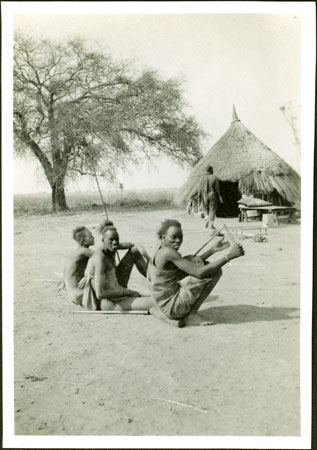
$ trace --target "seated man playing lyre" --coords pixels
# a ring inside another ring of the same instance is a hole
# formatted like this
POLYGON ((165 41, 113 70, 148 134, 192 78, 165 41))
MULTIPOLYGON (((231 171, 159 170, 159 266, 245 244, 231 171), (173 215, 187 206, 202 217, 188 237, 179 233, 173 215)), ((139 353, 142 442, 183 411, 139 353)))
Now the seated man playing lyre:
POLYGON ((206 262, 207 258, 217 252, 229 247, 228 243, 222 242, 223 238, 207 251, 199 257, 182 257, 178 250, 183 242, 183 235, 181 224, 175 220, 167 220, 162 223, 157 233, 162 243, 149 263, 147 275, 148 285, 156 308, 151 308, 150 313, 168 322, 177 321, 177 326, 198 325, 210 325, 214 323, 207 320, 198 313, 199 308, 217 284, 222 275, 222 267, 232 259, 242 256, 244 252, 242 246, 237 244, 230 248, 226 255, 213 262, 206 262))

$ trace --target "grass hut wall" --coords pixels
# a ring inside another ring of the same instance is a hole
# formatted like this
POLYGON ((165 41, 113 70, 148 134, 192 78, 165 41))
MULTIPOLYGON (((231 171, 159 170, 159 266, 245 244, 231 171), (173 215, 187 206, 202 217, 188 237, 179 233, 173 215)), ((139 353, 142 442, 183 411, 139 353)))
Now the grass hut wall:
POLYGON ((286 162, 263 143, 250 131, 245 127, 238 117, 234 105, 231 125, 225 133, 194 167, 187 180, 177 193, 175 199, 178 204, 186 204, 209 164, 213 167, 214 173, 218 178, 224 203, 219 205, 217 216, 236 216, 238 212, 237 202, 243 194, 252 194, 256 197, 269 201, 276 205, 289 205, 300 200, 300 177, 286 162))

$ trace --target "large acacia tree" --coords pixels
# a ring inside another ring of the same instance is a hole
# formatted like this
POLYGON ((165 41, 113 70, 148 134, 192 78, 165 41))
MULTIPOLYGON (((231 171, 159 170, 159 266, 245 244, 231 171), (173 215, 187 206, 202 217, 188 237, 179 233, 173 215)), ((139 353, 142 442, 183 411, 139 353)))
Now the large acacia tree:
POLYGON ((67 209, 64 187, 66 177, 76 174, 91 174, 96 170, 111 179, 119 168, 132 161, 137 162, 145 158, 151 159, 163 153, 180 164, 194 164, 201 157, 200 143, 203 133, 194 118, 186 112, 181 83, 175 79, 163 80, 156 72, 146 71, 139 73, 132 71, 131 65, 125 62, 117 62, 108 54, 99 49, 91 49, 80 40, 74 39, 62 44, 47 40, 34 40, 26 36, 16 35, 14 47, 14 126, 15 152, 22 154, 33 154, 40 163, 52 190, 53 211, 67 209))

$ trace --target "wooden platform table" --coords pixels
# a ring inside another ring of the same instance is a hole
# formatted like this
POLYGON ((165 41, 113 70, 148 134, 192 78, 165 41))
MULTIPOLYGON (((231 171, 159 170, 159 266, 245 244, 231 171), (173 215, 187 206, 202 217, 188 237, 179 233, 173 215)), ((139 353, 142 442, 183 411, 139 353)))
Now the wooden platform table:
POLYGON ((282 206, 269 206, 251 207, 243 205, 239 205, 241 216, 242 221, 248 222, 247 211, 254 211, 258 212, 261 219, 263 214, 273 214, 275 219, 276 223, 279 224, 279 214, 283 213, 284 214, 288 214, 288 223, 297 223, 296 216, 296 208, 292 207, 282 206))

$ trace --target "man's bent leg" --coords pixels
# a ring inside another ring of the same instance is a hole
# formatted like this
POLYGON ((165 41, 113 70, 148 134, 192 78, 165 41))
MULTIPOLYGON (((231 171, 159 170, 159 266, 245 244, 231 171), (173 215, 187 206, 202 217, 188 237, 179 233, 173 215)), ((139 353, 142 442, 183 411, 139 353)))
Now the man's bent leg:
POLYGON ((150 296, 144 297, 146 296, 142 297, 135 297, 137 298, 131 297, 127 298, 119 302, 124 311, 135 310, 144 310, 148 311, 153 305, 153 301, 150 296))
POLYGON ((116 269, 116 274, 119 284, 123 287, 127 287, 134 264, 135 264, 139 272, 146 278, 147 263, 136 247, 132 247, 125 255, 122 259, 118 265, 116 269))
POLYGON ((140 274, 146 277, 147 273, 147 270, 148 262, 142 255, 136 245, 135 247, 132 247, 131 252, 132 253, 134 257, 134 261, 137 268, 140 274))
POLYGON ((190 312, 190 314, 193 313, 197 312, 199 308, 204 301, 209 295, 212 291, 220 279, 222 275, 222 269, 219 269, 214 275, 210 282, 205 285, 200 296, 198 298, 190 312))
POLYGON ((129 311, 138 310, 147 311, 153 306, 153 302, 150 296, 148 297, 127 297, 121 300, 114 302, 105 299, 101 300, 100 306, 101 310, 106 311, 129 311))
POLYGON ((209 295, 212 291, 220 279, 222 275, 222 269, 220 269, 213 277, 210 282, 205 285, 200 295, 197 300, 194 304, 189 314, 185 318, 185 326, 192 325, 211 325, 215 323, 207 321, 199 315, 198 310, 204 301, 209 295))
POLYGON ((104 299, 103 298, 100 302, 100 310, 103 311, 123 311, 123 309, 120 305, 119 302, 117 303, 104 299))
POLYGON ((118 281, 121 286, 126 288, 128 284, 134 263, 134 258, 132 253, 129 249, 116 268, 116 273, 117 279, 118 281))

